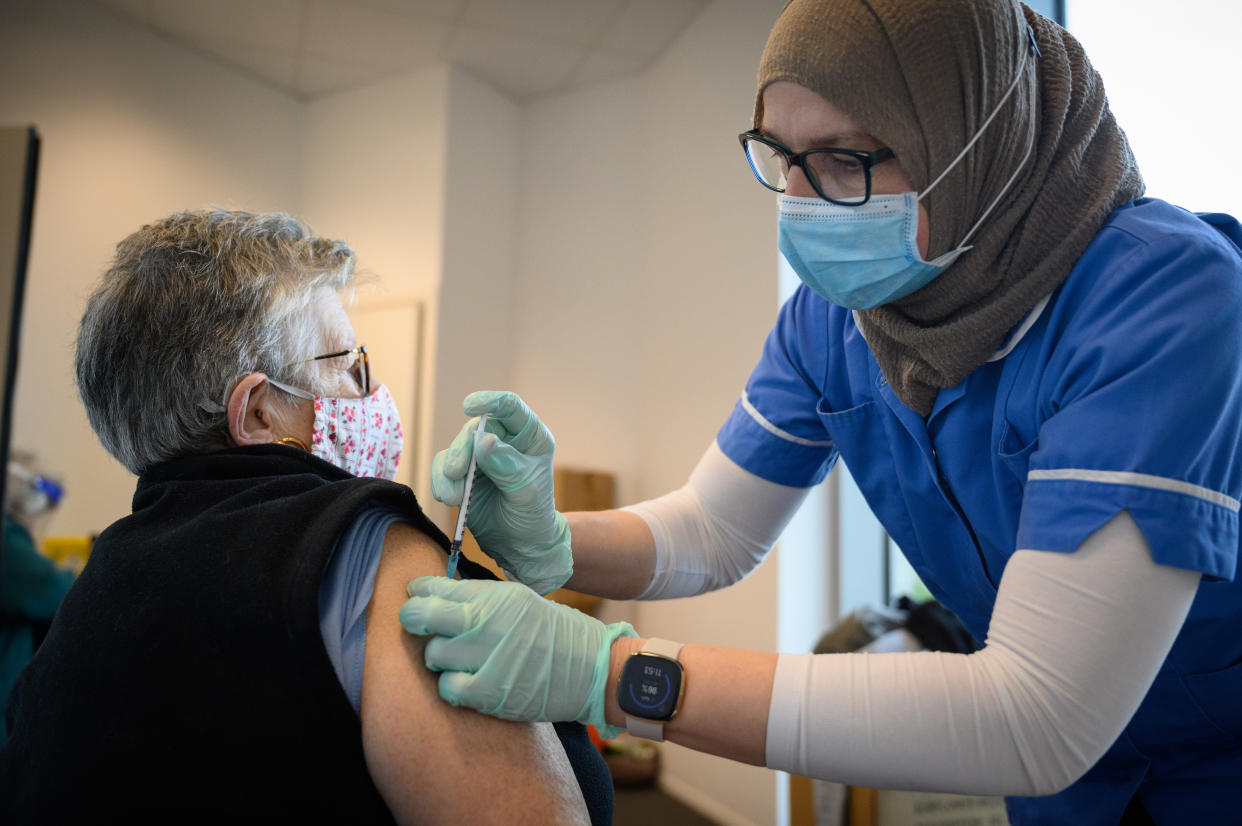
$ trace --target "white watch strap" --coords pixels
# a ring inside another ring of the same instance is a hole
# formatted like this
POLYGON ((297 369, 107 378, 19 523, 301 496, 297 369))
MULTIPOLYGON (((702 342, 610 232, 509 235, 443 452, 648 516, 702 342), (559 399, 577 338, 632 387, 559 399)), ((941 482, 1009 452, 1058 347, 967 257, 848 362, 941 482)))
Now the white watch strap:
POLYGON ((683 646, 682 643, 656 638, 649 638, 642 648, 640 653, 649 653, 665 657, 672 660, 678 660, 679 653, 683 646))
MULTIPOLYGON (((658 742, 663 742, 663 722, 643 719, 626 715, 626 729, 633 736, 658 742)), ((649 638, 640 652, 658 655, 676 661, 683 644, 658 638, 649 638)))
POLYGON ((633 717, 626 715, 626 729, 632 736, 663 743, 663 723, 633 717))

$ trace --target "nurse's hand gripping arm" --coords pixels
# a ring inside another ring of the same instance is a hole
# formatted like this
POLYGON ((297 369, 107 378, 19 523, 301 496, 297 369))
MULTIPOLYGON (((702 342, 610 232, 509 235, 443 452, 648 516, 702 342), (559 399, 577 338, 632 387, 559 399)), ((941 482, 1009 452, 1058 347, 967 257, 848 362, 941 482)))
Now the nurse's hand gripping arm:
POLYGON ((443 577, 424 576, 410 582, 406 592, 411 596, 399 610, 400 624, 413 635, 433 635, 423 656, 430 670, 440 672, 439 695, 455 706, 467 706, 504 719, 519 720, 579 721, 607 731, 604 715, 605 688, 612 644, 618 637, 635 635, 629 623, 604 624, 569 607, 542 598, 520 583, 478 580, 456 581, 443 577))
MULTIPOLYGON (((680 653, 687 685, 679 715, 665 726, 665 737, 690 748, 809 776, 861 785, 983 794, 1034 795, 1054 793, 1076 780, 1099 759, 1134 714, 1172 645, 1197 591, 1198 573, 1154 564, 1144 538, 1128 514, 1122 512, 1073 553, 1018 551, 1009 562, 1000 585, 987 646, 971 655, 937 653, 782 655, 687 644, 680 653)), ((550 649, 537 644, 545 629, 544 613, 563 609, 508 583, 484 583, 474 594, 450 590, 463 584, 437 578, 416 579, 400 615, 407 630, 441 634, 426 647, 427 664, 441 673, 439 691, 444 699, 504 717, 530 715, 531 704, 512 701, 497 687, 522 684, 551 696, 542 706, 593 723, 623 724, 613 691, 626 656, 641 649, 642 639, 587 631, 601 623, 580 613, 560 613, 557 640, 550 649), (504 589, 512 608, 494 622, 481 594, 504 589)))
MULTIPOLYGON (((544 593, 562 583, 576 590, 616 599, 658 599, 691 596, 738 582, 759 564, 807 493, 807 489, 771 483, 739 467, 712 442, 684 487, 667 495, 620 510, 557 514, 552 496, 552 436, 521 399, 511 393, 484 391, 467 396, 463 408, 468 415, 492 414, 487 428, 494 434, 480 440, 475 494, 467 516, 472 532, 510 575, 544 593), (543 533, 533 538, 520 533, 532 525, 543 533), (543 535, 556 536, 552 542, 540 540, 543 535)), ((473 444, 474 420, 468 421, 450 446, 433 460, 432 490, 437 499, 451 505, 459 504, 473 444)))

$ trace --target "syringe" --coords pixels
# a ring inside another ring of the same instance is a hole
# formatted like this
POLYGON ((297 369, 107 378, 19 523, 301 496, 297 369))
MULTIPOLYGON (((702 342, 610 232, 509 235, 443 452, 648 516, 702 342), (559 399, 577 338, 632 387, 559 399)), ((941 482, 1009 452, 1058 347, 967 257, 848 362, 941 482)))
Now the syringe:
POLYGON ((485 431, 485 426, 488 419, 488 414, 484 412, 481 416, 473 438, 473 448, 469 465, 465 479, 465 486, 453 537, 451 543, 446 576, 451 579, 455 574, 461 555, 461 549, 466 523, 466 517, 472 492, 473 482, 476 471, 476 458, 480 438, 485 431))

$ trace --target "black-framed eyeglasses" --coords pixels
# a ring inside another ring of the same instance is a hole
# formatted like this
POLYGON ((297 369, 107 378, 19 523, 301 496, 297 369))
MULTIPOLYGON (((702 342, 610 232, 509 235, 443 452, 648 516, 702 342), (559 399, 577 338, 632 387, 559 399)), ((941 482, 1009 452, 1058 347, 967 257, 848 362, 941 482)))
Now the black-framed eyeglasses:
MULTIPOLYGON (((360 345, 351 349, 320 355, 290 363, 282 367, 289 367, 317 361, 356 355, 357 357, 350 366, 349 372, 362 392, 363 397, 369 396, 371 392, 369 362, 366 345, 360 345)), ((306 391, 294 392, 295 388, 290 388, 282 384, 272 382, 283 389, 296 395, 306 398, 314 398, 311 394, 303 395, 306 391)))
POLYGON ((895 157, 894 151, 886 147, 873 151, 838 148, 818 148, 796 153, 751 129, 738 136, 752 170, 761 184, 771 190, 782 193, 786 191, 788 173, 791 167, 799 167, 815 192, 822 198, 833 203, 850 206, 861 206, 870 199, 873 167, 895 157))

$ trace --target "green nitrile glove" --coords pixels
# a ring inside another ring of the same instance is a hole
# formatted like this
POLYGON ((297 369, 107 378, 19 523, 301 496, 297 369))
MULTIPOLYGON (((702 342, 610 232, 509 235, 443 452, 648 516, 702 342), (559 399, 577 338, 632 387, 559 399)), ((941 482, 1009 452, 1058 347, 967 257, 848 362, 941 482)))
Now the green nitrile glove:
POLYGON ((465 414, 477 417, 468 421, 447 449, 435 454, 431 471, 431 488, 434 498, 453 507, 461 503, 471 456, 475 449, 475 432, 480 414, 491 415, 477 445, 477 468, 466 522, 482 549, 496 560, 508 576, 545 595, 566 583, 573 571, 570 531, 566 518, 555 510, 553 483, 553 455, 555 443, 551 433, 516 394, 499 391, 481 391, 470 394, 462 404, 465 414))
POLYGON ((443 577, 424 576, 412 581, 406 589, 410 597, 400 610, 400 622, 408 633, 433 636, 425 648, 425 662, 430 670, 439 672, 439 694, 446 702, 505 719, 528 721, 576 721, 595 726, 606 740, 622 731, 604 721, 611 643, 620 636, 638 636, 628 622, 606 624, 577 610, 542 598, 519 583, 479 580, 456 581, 443 577))

